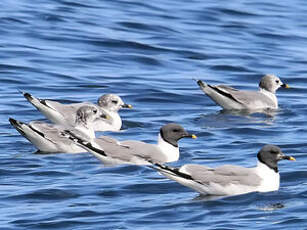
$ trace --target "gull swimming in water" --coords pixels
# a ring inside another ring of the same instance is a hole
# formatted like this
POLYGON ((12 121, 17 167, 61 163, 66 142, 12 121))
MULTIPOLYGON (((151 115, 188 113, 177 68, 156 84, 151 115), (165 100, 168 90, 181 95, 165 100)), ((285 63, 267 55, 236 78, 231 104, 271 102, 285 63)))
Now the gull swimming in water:
POLYGON ((86 152, 84 149, 77 145, 72 141, 62 136, 61 133, 64 130, 70 130, 71 132, 88 139, 95 138, 94 125, 94 121, 97 119, 107 119, 107 115, 100 110, 94 105, 82 105, 77 111, 75 117, 75 121, 73 126, 67 126, 51 124, 39 121, 33 121, 28 124, 18 121, 12 118, 8 118, 11 124, 18 132, 32 143, 40 152, 45 153, 75 153, 86 152))
POLYGON ((126 164, 143 165, 148 165, 152 163, 162 163, 176 161, 179 159, 179 152, 178 141, 182 138, 196 138, 196 136, 190 134, 180 125, 174 123, 170 123, 161 127, 158 137, 158 144, 151 144, 140 141, 133 140, 119 141, 108 136, 104 136, 94 139, 88 140, 80 137, 69 131, 63 132, 63 135, 72 140, 77 144, 81 146, 86 150, 90 152, 99 159, 106 165, 126 164))
MULTIPOLYGON (((37 98, 30 94, 25 92, 22 92, 25 98, 33 105, 47 118, 55 124, 64 125, 68 124, 72 125, 75 120, 76 112, 81 106, 86 105, 94 105, 93 103, 87 102, 64 104, 52 100, 42 99, 37 98)), ((93 122, 95 123, 94 128, 95 131, 119 131, 122 125, 122 121, 120 116, 117 112, 122 108, 132 108, 131 104, 125 104, 119 96, 114 94, 107 94, 100 96, 97 103, 99 108, 103 110, 109 117, 109 119, 97 119, 93 122)))
POLYGON ((196 81, 202 91, 206 94, 215 102, 219 105, 226 110, 251 110, 274 109, 278 109, 278 101, 275 92, 281 87, 285 88, 289 88, 288 84, 284 84, 277 76, 271 74, 267 74, 261 78, 259 85, 259 91, 255 91, 239 90, 228 86, 222 85, 213 86, 206 83, 200 80, 196 81))
POLYGON ((193 189, 200 193, 205 195, 222 196, 236 195, 253 192, 267 192, 277 190, 279 189, 280 181, 280 176, 278 170, 277 162, 281 160, 288 160, 295 161, 294 157, 284 155, 279 147, 274 145, 265 145, 257 154, 258 161, 257 166, 253 168, 249 168, 233 165, 223 165, 216 168, 211 168, 206 166, 195 164, 187 164, 177 168, 167 166, 160 164, 155 164, 154 168, 167 177, 183 185, 193 189))

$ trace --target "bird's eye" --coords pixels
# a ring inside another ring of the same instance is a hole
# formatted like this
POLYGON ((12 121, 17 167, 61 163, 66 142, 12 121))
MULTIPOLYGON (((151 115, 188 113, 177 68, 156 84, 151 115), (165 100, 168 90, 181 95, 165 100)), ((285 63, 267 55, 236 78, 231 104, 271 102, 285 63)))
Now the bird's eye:
POLYGON ((278 80, 275 81, 278 85, 280 81, 278 80))
POLYGON ((96 108, 94 111, 93 109, 93 113, 96 114, 97 112, 96 108))
POLYGON ((117 104, 118 101, 116 100, 112 100, 113 105, 114 104, 117 104))
POLYGON ((270 153, 273 154, 278 154, 279 152, 275 150, 271 150, 270 153))
POLYGON ((177 129, 174 129, 173 132, 179 132, 181 130, 177 129))

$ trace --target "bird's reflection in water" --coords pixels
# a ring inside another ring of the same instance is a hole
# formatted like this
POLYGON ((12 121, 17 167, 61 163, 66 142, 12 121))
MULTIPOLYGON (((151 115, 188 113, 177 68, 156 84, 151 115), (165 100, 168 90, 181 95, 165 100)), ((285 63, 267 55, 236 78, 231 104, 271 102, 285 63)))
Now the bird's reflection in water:
POLYGON ((285 206, 283 203, 279 202, 276 203, 268 204, 267 204, 263 206, 258 206, 258 210, 259 209, 263 211, 271 211, 278 210, 286 207, 285 206))
POLYGON ((235 125, 241 125, 239 126, 245 125, 256 124, 265 125, 269 125, 269 126, 273 124, 277 115, 280 114, 280 110, 266 110, 258 111, 238 110, 223 110, 214 113, 202 114, 197 118, 196 117, 196 121, 200 121, 200 122, 205 124, 206 127, 227 127, 235 125))
MULTIPOLYGON (((226 200, 224 201, 228 200, 227 198, 229 198, 231 202, 236 202, 236 201, 240 203, 245 202, 248 200, 253 202, 252 200, 256 199, 256 197, 258 193, 256 192, 254 193, 237 195, 233 196, 218 196, 199 194, 191 200, 194 201, 199 202, 213 201, 217 201, 226 198, 226 200), (244 199, 243 197, 244 195, 244 199)), ((257 205, 256 206, 257 209, 259 210, 271 212, 277 210, 284 208, 285 208, 285 205, 281 202, 266 202, 265 204, 257 205)))
POLYGON ((236 116, 245 117, 248 119, 250 119, 252 121, 259 120, 259 122, 269 123, 274 121, 276 115, 282 111, 279 109, 263 109, 261 110, 223 110, 219 111, 219 114, 224 115, 236 116))
POLYGON ((196 201, 210 201, 219 200, 228 196, 219 196, 209 195, 199 194, 191 200, 196 201))

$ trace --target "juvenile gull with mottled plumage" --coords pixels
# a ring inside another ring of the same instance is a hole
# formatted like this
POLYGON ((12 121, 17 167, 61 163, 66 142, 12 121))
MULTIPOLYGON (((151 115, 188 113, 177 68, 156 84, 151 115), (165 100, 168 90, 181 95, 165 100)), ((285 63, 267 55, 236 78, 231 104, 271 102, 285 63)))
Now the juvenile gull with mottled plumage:
POLYGON ((11 124, 19 133, 30 141, 40 152, 47 153, 75 153, 86 152, 84 149, 77 145, 72 141, 62 136, 61 131, 69 129, 73 133, 84 138, 89 138, 87 139, 95 138, 94 125, 94 121, 97 119, 107 119, 107 115, 97 108, 99 106, 93 105, 83 105, 76 111, 75 120, 74 124, 72 126, 68 125, 61 125, 51 124, 43 122, 37 121, 33 121, 28 124, 18 121, 12 118, 8 118, 11 124))
MULTIPOLYGON (((52 100, 42 99, 37 98, 30 94, 25 92, 23 92, 24 97, 34 106, 47 118, 51 121, 56 124, 65 125, 69 124, 72 125, 75 120, 76 112, 81 106, 86 105, 94 105, 93 103, 87 102, 64 104, 52 100)), ((106 94, 99 97, 97 104, 98 104, 98 108, 103 110, 109 117, 109 119, 96 119, 93 126, 95 131, 119 131, 122 125, 122 121, 120 116, 117 112, 122 108, 132 108, 131 104, 125 104, 119 96, 114 94, 106 94)))

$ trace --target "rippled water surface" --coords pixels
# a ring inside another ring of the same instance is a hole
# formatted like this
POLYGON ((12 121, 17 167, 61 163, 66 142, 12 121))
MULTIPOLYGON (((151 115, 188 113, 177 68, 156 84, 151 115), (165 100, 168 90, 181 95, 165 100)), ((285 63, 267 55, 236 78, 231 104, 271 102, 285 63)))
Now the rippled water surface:
POLYGON ((195 0, 191 1, 128 1, 122 0, 104 1, 92 0, 18 1, 2 0, 0 4, 0 83, 0 124, 1 128, 0 181, 0 229, 236 229, 307 229, 306 213, 307 139, 306 130, 307 108, 306 77, 307 55, 307 6, 304 1, 210 1, 195 0), (133 110, 122 110, 123 132, 107 134, 120 139, 136 139, 155 143, 160 126, 168 122, 177 122, 199 137, 195 140, 185 139, 180 141, 181 159, 172 165, 188 163, 206 164, 213 167, 224 163, 251 166, 255 164, 257 151, 266 143, 278 144, 286 154, 295 156, 297 162, 280 162, 281 186, 279 191, 266 193, 254 193, 219 199, 210 199, 163 177, 150 168, 131 166, 105 167, 90 154, 55 154, 43 155, 33 154, 37 150, 8 123, 9 116, 26 122, 46 119, 20 95, 19 90, 29 92, 39 97, 59 100, 63 102, 96 101, 99 96, 105 93, 115 93, 134 106, 133 110), (270 115, 261 114, 245 115, 225 113, 200 91, 193 78, 204 80, 213 84, 222 83, 242 89, 257 89, 259 78, 266 73, 274 73, 293 88, 278 90, 280 110, 270 115))

